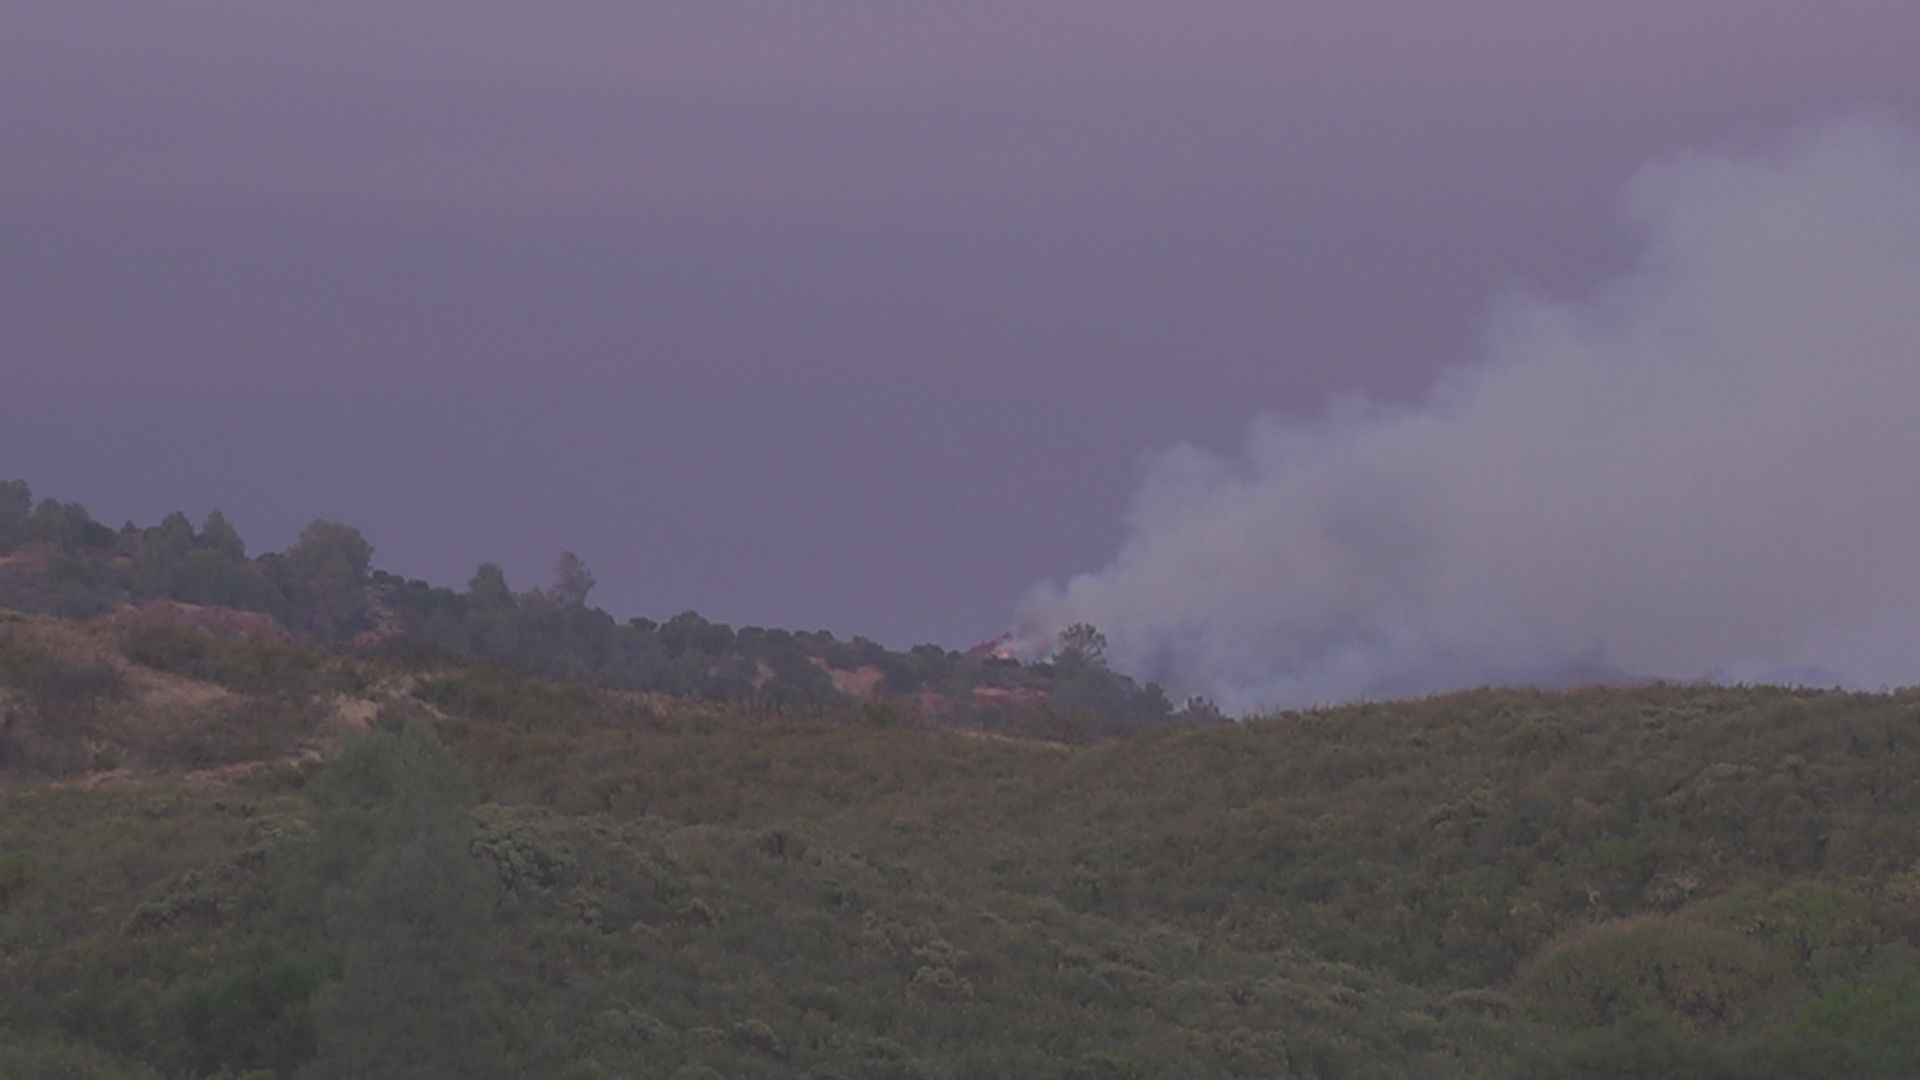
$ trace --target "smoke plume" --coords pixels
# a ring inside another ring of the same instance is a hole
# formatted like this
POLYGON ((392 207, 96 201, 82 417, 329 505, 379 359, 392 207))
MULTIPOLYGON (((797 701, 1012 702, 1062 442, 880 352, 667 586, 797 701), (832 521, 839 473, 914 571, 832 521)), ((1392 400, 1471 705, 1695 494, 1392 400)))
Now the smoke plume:
POLYGON ((1869 687, 1920 681, 1920 141, 1893 119, 1869 116, 1807 129, 1760 155, 1691 155, 1647 166, 1630 185, 1626 206, 1646 245, 1632 271, 1579 300, 1512 299, 1496 307, 1481 358, 1442 374, 1411 407, 1340 400, 1315 418, 1261 418, 1231 459, 1181 446, 1154 458, 1127 514, 1125 544, 1106 568, 1034 589, 1021 604, 1020 623, 1036 636, 1084 620, 1106 632, 1115 666, 1241 710, 1415 694, 1486 683, 1551 682, 1611 676, 1838 682, 1869 687))

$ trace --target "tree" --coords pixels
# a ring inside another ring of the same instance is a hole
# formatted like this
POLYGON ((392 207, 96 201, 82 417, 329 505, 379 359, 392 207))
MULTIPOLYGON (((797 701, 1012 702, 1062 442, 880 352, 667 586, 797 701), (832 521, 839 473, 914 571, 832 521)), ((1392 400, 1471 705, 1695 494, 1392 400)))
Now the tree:
POLYGON ((199 1075, 262 1075, 289 1077, 315 1053, 311 1000, 328 973, 322 957, 289 949, 276 942, 266 942, 252 948, 240 963, 187 990, 181 1004, 181 1020, 199 1075))
POLYGON ((549 595, 560 606, 570 608, 584 607, 589 594, 596 583, 596 579, 579 556, 571 551, 563 551, 555 568, 553 582, 549 595))
POLYGON ((1189 696, 1181 710, 1173 716, 1176 722, 1187 724, 1206 725, 1223 724, 1229 722, 1228 718, 1210 698, 1200 695, 1189 696))
POLYGON ((256 609, 265 603, 267 591, 255 565, 243 559, 233 559, 218 551, 202 547, 190 552, 179 566, 175 580, 174 596, 189 603, 220 605, 256 609))
POLYGON ((475 610, 484 611, 510 610, 516 601, 501 567, 492 563, 483 563, 476 570, 469 583, 468 590, 469 603, 475 610))
POLYGON ((286 559, 290 573, 299 578, 324 578, 357 584, 364 583, 369 569, 373 548, 355 528, 326 520, 315 520, 305 528, 297 542, 286 551, 286 559))
POLYGON ((1108 644, 1107 637, 1089 622, 1077 622, 1063 630, 1058 637, 1058 659, 1075 657, 1093 666, 1104 667, 1106 663, 1105 655, 1108 644))
POLYGON ((695 652, 711 656, 718 656, 730 651, 735 643, 732 628, 725 623, 711 622, 693 610, 687 610, 668 620, 658 631, 661 643, 669 656, 676 657, 688 652, 695 652))
POLYGON ((27 522, 32 512, 32 496, 30 487, 22 480, 0 482, 0 552, 10 551, 26 539, 27 522))
POLYGON ((518 638, 517 626, 518 602, 501 568, 494 563, 484 563, 477 568, 469 583, 464 624, 464 634, 467 646, 481 656, 502 656, 513 652, 518 638))
POLYGON ((504 1004, 492 981, 494 879, 471 852, 473 788, 464 770, 424 721, 414 719, 396 732, 380 732, 352 744, 314 781, 315 836, 308 860, 294 871, 283 893, 295 915, 317 903, 326 939, 339 953, 341 976, 316 994, 313 1011, 318 1056, 302 1077, 348 1080, 377 1076, 397 1080, 458 1080, 511 1075, 503 1040, 504 1004))
POLYGON ((113 530, 96 522, 80 503, 62 503, 49 498, 41 501, 26 520, 25 539, 42 541, 64 548, 103 547, 112 545, 116 537, 113 530))
POLYGON ((234 560, 246 559, 245 545, 239 533, 220 510, 216 509, 207 513, 200 531, 199 542, 202 547, 234 560))
POLYGON ((184 513, 176 510, 168 514, 148 536, 147 543, 161 543, 182 557, 196 545, 197 539, 194 527, 184 513))
POLYGON ((284 576, 289 607, 288 622, 328 642, 350 635, 364 620, 367 612, 366 586, 373 547, 353 527, 319 519, 307 526, 296 543, 287 550, 279 568, 284 576))

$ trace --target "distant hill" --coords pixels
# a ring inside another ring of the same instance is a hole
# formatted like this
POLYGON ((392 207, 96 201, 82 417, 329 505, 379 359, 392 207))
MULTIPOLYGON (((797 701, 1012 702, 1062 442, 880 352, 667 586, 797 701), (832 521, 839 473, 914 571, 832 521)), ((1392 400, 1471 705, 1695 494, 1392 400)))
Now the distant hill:
POLYGON ((351 654, 483 659, 532 673, 598 685, 796 712, 866 703, 910 720, 1058 738, 1091 738, 1174 722, 1213 722, 1221 719, 1209 703, 1196 699, 1177 711, 1157 686, 1141 686, 1082 650, 1027 664, 992 651, 962 652, 928 644, 897 652, 860 637, 844 642, 828 632, 728 626, 688 610, 661 621, 639 617, 623 621, 588 603, 594 576, 575 555, 562 553, 550 587, 513 590, 497 566, 482 565, 464 592, 394 575, 373 567, 371 545, 352 526, 316 520, 288 550, 250 557, 239 533, 216 511, 197 527, 179 512, 152 526, 105 527, 78 504, 34 498, 26 482, 0 482, 0 607, 72 618, 124 618, 129 611, 211 625, 243 612, 268 617, 294 641, 351 654))

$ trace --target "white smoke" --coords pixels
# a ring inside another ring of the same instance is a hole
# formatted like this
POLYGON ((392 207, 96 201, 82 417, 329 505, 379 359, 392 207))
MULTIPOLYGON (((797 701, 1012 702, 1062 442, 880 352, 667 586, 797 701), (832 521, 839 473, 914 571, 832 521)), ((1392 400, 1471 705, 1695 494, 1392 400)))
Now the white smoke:
POLYGON ((1763 156, 1693 155, 1648 166, 1629 187, 1628 211, 1648 235, 1643 257, 1626 276, 1578 301, 1513 300, 1496 310, 1484 358, 1443 375, 1412 408, 1339 401, 1316 420, 1261 419, 1232 460, 1182 446, 1155 459, 1127 514, 1127 540, 1107 568, 1033 590, 1020 606, 1021 625, 1042 634, 1085 620, 1105 631, 1116 666, 1239 710, 1413 694, 1491 682, 1549 681, 1612 672, 1638 677, 1760 679, 1796 672, 1867 687, 1920 681, 1920 142, 1894 119, 1873 116, 1808 129, 1763 156))

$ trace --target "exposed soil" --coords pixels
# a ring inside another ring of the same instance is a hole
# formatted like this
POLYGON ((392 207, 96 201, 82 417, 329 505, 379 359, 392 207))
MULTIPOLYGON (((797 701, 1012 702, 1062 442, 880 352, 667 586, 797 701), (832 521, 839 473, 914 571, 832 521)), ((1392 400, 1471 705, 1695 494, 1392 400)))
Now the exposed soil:
POLYGON ((868 665, 850 670, 827 667, 827 672, 837 691, 857 700, 872 700, 877 694, 877 689, 885 674, 877 667, 868 665))

